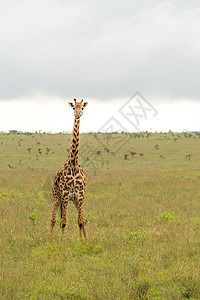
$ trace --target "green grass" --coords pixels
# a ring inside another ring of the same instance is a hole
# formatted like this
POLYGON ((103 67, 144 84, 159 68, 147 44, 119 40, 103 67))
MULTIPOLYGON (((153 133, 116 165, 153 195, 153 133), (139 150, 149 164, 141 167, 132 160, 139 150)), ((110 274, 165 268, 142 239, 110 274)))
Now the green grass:
POLYGON ((139 135, 113 134, 83 134, 80 138, 80 160, 87 177, 87 187, 85 201, 85 213, 88 242, 81 243, 78 238, 77 211, 71 202, 68 206, 67 223, 64 242, 60 242, 59 214, 50 244, 49 237, 51 214, 51 194, 52 180, 56 172, 64 163, 70 143, 71 135, 51 134, 15 135, 1 133, 0 138, 0 264, 0 299, 200 299, 200 234, 200 140, 198 135, 194 134, 190 137, 185 134, 151 134, 148 139, 145 132, 139 135), (10 170, 7 165, 16 165, 17 170, 10 170), (130 156, 131 151, 138 152, 134 157, 130 156), (185 159, 185 154, 191 154, 191 159, 185 159), (110 150, 110 155, 104 151, 105 146, 110 150), (116 148, 121 144, 124 145, 116 152, 116 148), (124 160, 124 154, 129 154, 128 159, 124 160), (155 150, 155 144, 159 144, 159 149, 155 150), (97 156, 96 151, 101 151, 101 155, 97 156), (138 153, 144 153, 143 158, 138 153), (50 149, 46 155, 46 148, 50 149), (27 149, 31 148, 30 154, 27 149))

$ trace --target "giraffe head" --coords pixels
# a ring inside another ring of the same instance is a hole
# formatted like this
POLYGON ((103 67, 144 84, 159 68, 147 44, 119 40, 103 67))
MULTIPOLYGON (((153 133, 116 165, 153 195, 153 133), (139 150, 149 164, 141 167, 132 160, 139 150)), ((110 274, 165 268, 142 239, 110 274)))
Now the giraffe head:
POLYGON ((70 102, 67 103, 72 107, 74 111, 74 115, 76 118, 80 118, 81 117, 83 113, 83 109, 87 106, 88 102, 83 102, 83 100, 80 101, 82 102, 77 102, 75 98, 74 101, 75 103, 74 104, 70 102))

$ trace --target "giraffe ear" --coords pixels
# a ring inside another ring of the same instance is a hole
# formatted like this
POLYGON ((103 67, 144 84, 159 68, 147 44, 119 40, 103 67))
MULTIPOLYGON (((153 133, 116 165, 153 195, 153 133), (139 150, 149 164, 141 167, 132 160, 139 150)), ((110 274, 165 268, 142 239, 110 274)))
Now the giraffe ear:
POLYGON ((68 103, 70 107, 74 107, 73 103, 69 102, 68 103))
POLYGON ((83 105, 83 107, 86 107, 88 104, 88 102, 84 102, 83 105))

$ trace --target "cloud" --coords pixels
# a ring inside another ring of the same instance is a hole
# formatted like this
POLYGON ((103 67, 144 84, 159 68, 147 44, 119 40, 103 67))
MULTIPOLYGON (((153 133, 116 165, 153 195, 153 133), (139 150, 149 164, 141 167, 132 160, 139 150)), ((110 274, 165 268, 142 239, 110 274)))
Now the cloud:
POLYGON ((200 63, 200 9, 197 1, 178 1, 174 2, 152 1, 128 2, 118 1, 76 1, 42 0, 28 1, 2 1, 0 13, 0 39, 1 43, 0 56, 0 79, 1 83, 0 100, 20 98, 39 90, 53 98, 60 97, 75 98, 92 98, 106 101, 130 96, 139 89, 145 96, 156 95, 164 95, 159 101, 167 97, 169 102, 183 98, 199 100, 199 84, 198 80, 200 63))

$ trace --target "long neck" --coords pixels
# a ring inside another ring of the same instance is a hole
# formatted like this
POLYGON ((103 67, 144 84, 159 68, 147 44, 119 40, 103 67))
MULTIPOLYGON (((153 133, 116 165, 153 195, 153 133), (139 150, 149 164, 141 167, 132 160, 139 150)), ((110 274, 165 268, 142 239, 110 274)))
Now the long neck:
POLYGON ((79 132, 80 118, 76 118, 75 117, 73 130, 71 144, 69 153, 68 157, 68 161, 71 167, 73 168, 77 165, 79 161, 78 160, 79 139, 79 132))

